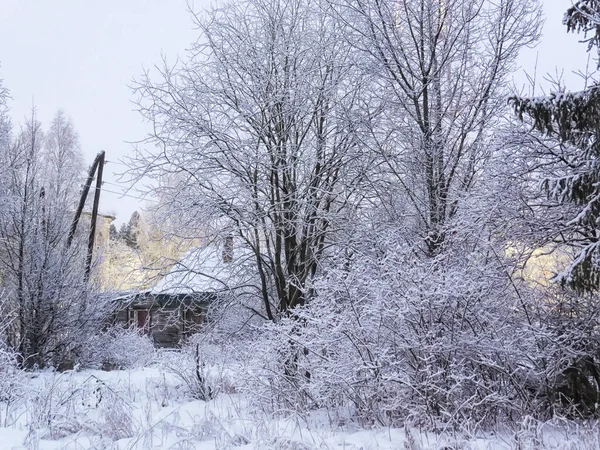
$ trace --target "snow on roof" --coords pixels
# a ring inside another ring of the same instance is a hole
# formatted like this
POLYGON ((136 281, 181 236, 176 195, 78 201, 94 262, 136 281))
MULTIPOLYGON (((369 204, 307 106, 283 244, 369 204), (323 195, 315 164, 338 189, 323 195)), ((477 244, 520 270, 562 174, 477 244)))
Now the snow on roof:
POLYGON ((202 293, 211 293, 237 289, 252 280, 253 271, 248 269, 248 259, 250 255, 246 249, 235 248, 232 262, 225 262, 223 258, 222 247, 217 245, 207 245, 207 246, 194 248, 187 252, 185 256, 173 267, 171 271, 149 291, 153 294, 168 294, 172 295, 202 293))

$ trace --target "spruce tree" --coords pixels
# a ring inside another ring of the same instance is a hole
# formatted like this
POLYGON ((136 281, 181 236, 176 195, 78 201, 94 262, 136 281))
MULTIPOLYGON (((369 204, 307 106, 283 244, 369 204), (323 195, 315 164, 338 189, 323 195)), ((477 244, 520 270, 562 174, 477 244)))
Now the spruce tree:
POLYGON ((134 249, 139 249, 138 236, 139 232, 140 220, 140 214, 135 210, 128 223, 122 224, 119 233, 119 238, 123 240, 130 247, 134 249))
MULTIPOLYGON (((514 97, 510 99, 520 120, 531 119, 535 129, 558 141, 562 159, 568 172, 562 176, 546 180, 544 184, 549 197, 561 203, 568 203, 576 207, 576 215, 565 222, 567 230, 561 234, 563 243, 577 249, 577 253, 571 265, 559 278, 562 283, 580 292, 590 292, 600 288, 600 234, 598 228, 600 220, 600 85, 596 82, 580 92, 559 92, 543 97, 514 97)), ((581 0, 567 10, 563 22, 569 32, 584 33, 588 47, 588 51, 594 48, 599 49, 600 29, 600 0, 581 0)))
POLYGON ((110 225, 109 232, 109 237, 111 241, 115 241, 119 239, 119 233, 115 225, 111 223, 110 225))

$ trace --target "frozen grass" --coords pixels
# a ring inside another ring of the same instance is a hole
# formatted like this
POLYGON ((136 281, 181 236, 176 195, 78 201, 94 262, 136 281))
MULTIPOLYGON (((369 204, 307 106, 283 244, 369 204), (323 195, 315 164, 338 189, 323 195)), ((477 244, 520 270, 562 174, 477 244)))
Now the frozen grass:
POLYGON ((202 449, 258 449, 305 450, 328 449, 358 450, 499 449, 600 449, 600 428, 596 422, 577 424, 567 422, 541 423, 531 420, 493 434, 475 436, 463 433, 430 434, 413 428, 397 429, 361 429, 333 420, 330 412, 316 411, 307 418, 289 414, 283 419, 256 408, 247 395, 235 390, 235 378, 246 375, 218 365, 204 368, 202 374, 215 395, 206 401, 196 399, 193 382, 186 380, 185 359, 182 354, 168 353, 151 368, 108 372, 93 370, 66 373, 46 372, 31 374, 12 374, 9 380, 13 395, 5 395, 0 403, 0 448, 15 449, 202 449), (176 361, 180 362, 177 371, 168 370, 176 361))

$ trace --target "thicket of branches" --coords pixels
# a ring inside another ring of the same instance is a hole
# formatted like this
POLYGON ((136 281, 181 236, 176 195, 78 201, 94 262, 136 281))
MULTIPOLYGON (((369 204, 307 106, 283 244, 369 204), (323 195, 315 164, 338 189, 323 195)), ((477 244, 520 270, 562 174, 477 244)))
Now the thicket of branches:
POLYGON ((69 230, 81 188, 83 164, 77 134, 71 121, 59 110, 45 134, 34 112, 21 129, 14 133, 6 107, 7 91, 0 91, 0 291, 2 323, 0 334, 3 344, 16 353, 22 366, 28 368, 52 366, 58 367, 67 360, 73 361, 81 350, 89 336, 95 332, 106 313, 106 303, 95 294, 83 275, 83 264, 85 257, 85 230, 81 229, 70 248, 66 243, 69 230))
MULTIPOLYGON (((149 72, 135 87, 140 111, 155 131, 140 145, 131 165, 134 175, 156 177, 164 213, 174 216, 180 233, 212 230, 217 239, 232 236, 253 255, 256 282, 251 310, 267 319, 248 355, 258 376, 250 380, 253 398, 279 411, 322 409, 348 411, 352 418, 379 424, 417 423, 432 428, 466 425, 476 428, 530 415, 542 418, 557 416, 584 417, 596 415, 600 392, 596 259, 597 235, 597 85, 582 93, 554 95, 544 99, 513 98, 508 79, 520 50, 538 41, 540 28, 539 4, 532 0, 338 0, 248 0, 223 5, 195 18, 200 36, 184 62, 161 67, 157 82, 149 72), (550 269, 532 269, 542 261, 550 261, 550 269)), ((564 18, 570 31, 595 32, 598 21, 596 2, 577 2, 564 18)))
MULTIPOLYGON (((225 3, 193 18, 200 34, 184 60, 145 74, 134 87, 140 113, 154 130, 138 147, 130 163, 133 179, 154 178, 160 203, 153 215, 167 218, 180 239, 211 238, 234 244, 228 263, 242 262, 254 274, 236 299, 235 315, 212 327, 222 338, 260 316, 262 323, 245 356, 253 368, 248 379, 252 399, 279 411, 306 411, 319 408, 346 412, 351 419, 380 424, 414 423, 431 428, 484 427, 529 416, 597 416, 600 397, 598 226, 600 211, 598 164, 598 84, 578 93, 560 93, 541 98, 516 98, 508 82, 520 50, 536 43, 540 32, 539 2, 530 0, 245 0, 225 3), (547 258, 551 267, 535 272, 532 266, 547 258)), ((62 251, 63 224, 55 212, 68 207, 69 190, 48 193, 43 182, 56 175, 52 139, 43 140, 34 119, 15 140, 9 137, 10 125, 1 119, 0 142, 8 162, 1 164, 2 249, 0 259, 9 325, 8 342, 26 358, 57 353, 66 331, 85 329, 71 323, 89 295, 73 262, 78 250, 62 251), (42 338, 31 330, 53 329, 42 338)), ((598 44, 599 2, 582 0, 568 10, 564 21, 569 31, 585 32, 591 50, 598 44)))

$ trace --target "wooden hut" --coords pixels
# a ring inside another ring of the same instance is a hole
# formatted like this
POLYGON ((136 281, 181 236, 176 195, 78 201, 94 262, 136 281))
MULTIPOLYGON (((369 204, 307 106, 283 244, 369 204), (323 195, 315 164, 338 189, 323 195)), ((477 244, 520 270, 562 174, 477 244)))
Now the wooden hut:
POLYGON ((243 280, 249 273, 239 259, 233 258, 233 244, 231 238, 224 240, 222 246, 210 245, 190 250, 155 287, 147 291, 121 296, 114 300, 117 304, 115 316, 116 322, 131 327, 138 328, 152 337, 157 347, 178 347, 187 337, 199 331, 208 319, 209 306, 220 297, 230 295, 244 286, 243 280))
POLYGON ((154 293, 150 291, 136 294, 118 300, 120 304, 116 313, 116 321, 131 328, 137 328, 150 335, 157 347, 176 347, 189 336, 199 331, 206 320, 208 308, 215 297, 213 293, 197 294, 186 294, 154 293))

